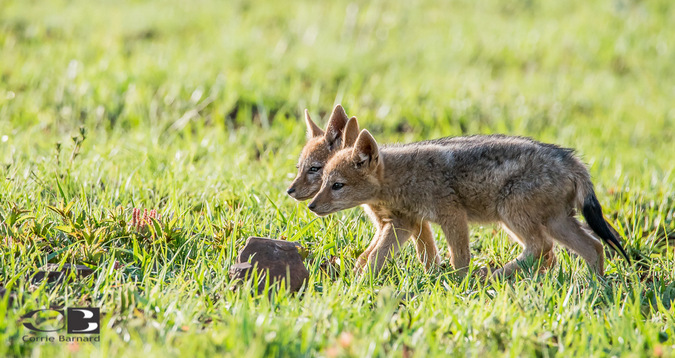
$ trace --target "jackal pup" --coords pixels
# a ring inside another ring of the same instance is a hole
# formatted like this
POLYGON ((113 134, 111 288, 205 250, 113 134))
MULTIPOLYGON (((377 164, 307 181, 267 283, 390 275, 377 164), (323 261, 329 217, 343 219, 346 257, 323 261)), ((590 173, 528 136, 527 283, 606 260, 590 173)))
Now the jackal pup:
POLYGON ((362 130, 353 147, 340 150, 325 164, 321 189, 309 205, 310 210, 321 216, 366 203, 371 217, 378 229, 370 246, 358 260, 361 267, 365 262, 374 272, 378 272, 389 255, 395 255, 421 222, 430 221, 440 224, 448 243, 451 263, 461 276, 465 273, 470 261, 468 222, 499 222, 513 240, 523 247, 522 254, 498 270, 492 275, 509 275, 519 268, 519 261, 534 258, 542 267, 550 266, 554 260, 552 249, 554 240, 581 255, 598 275, 603 275, 604 254, 601 242, 582 229, 581 223, 574 217, 575 209, 580 209, 590 227, 599 237, 629 260, 625 252, 605 221, 587 169, 571 150, 525 138, 498 135, 445 138, 409 144, 379 147, 368 130, 362 130))
MULTIPOLYGON (((356 117, 348 118, 344 108, 339 104, 335 106, 327 125, 325 133, 312 120, 307 110, 305 110, 305 120, 307 128, 307 142, 302 151, 297 166, 299 172, 286 192, 296 200, 301 201, 314 197, 321 187, 323 168, 332 156, 339 150, 353 146, 359 134, 359 125, 356 117)), ((411 232, 419 260, 424 264, 426 269, 430 269, 435 264, 440 264, 440 260, 429 222, 423 221, 416 224, 411 232)), ((365 264, 365 260, 359 260, 360 267, 365 264)))
POLYGON ((305 120, 307 127, 307 142, 302 151, 297 166, 298 172, 296 177, 291 184, 287 191, 290 196, 299 201, 303 201, 312 198, 319 190, 321 186, 321 179, 323 168, 331 156, 342 148, 350 147, 355 141, 359 133, 358 124, 356 117, 349 119, 343 107, 338 104, 334 109, 327 124, 326 131, 321 130, 312 120, 307 109, 305 111, 305 120))

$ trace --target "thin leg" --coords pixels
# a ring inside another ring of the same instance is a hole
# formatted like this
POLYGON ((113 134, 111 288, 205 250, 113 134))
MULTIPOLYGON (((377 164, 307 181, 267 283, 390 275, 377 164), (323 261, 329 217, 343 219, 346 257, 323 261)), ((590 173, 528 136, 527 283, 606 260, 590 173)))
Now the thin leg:
POLYGON ((389 222, 385 222, 382 228, 381 228, 379 237, 372 251, 369 252, 368 259, 368 264, 374 273, 377 274, 381 269, 388 258, 394 256, 399 252, 401 247, 410 237, 412 233, 412 229, 414 225, 401 222, 394 220, 389 222))
POLYGON ((499 269, 494 272, 492 276, 503 276, 507 277, 511 275, 522 268, 521 263, 531 259, 535 259, 535 264, 540 269, 544 269, 549 267, 554 264, 555 260, 552 250, 552 243, 549 239, 544 231, 542 226, 534 222, 527 220, 528 216, 524 215, 514 219, 510 218, 503 221, 503 226, 511 238, 523 247, 523 251, 516 259, 509 262, 499 269))
POLYGON ((582 229, 582 224, 573 217, 567 216, 561 216, 549 222, 547 226, 548 231, 554 240, 567 247, 583 258, 595 272, 601 277, 604 273, 604 251, 602 243, 597 239, 582 229))
POLYGON ((369 245, 359 257, 358 257, 355 269, 356 272, 360 272, 365 267, 368 262, 368 258, 370 254, 375 248, 377 246, 377 242, 379 241, 381 229, 378 228, 369 245))
POLYGON ((469 232, 466 214, 457 212, 444 218, 441 224, 448 246, 450 253, 450 261, 459 276, 462 277, 466 275, 470 261, 469 232))
POLYGON ((415 245, 416 253, 419 260, 425 267, 425 271, 429 271, 433 266, 440 266, 441 262, 431 229, 429 221, 422 221, 421 223, 413 228, 412 238, 415 245))

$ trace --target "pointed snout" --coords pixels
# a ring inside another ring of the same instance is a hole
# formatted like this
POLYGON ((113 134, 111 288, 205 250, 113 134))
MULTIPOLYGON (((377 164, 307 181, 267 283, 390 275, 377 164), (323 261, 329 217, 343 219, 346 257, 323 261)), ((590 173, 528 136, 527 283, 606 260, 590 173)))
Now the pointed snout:
POLYGON ((318 201, 315 196, 315 199, 308 205, 308 209, 318 216, 322 217, 334 212, 335 211, 327 208, 326 208, 325 204, 318 202, 318 201))
POLYGON ((294 187, 291 187, 286 190, 288 191, 286 191, 288 195, 290 195, 296 191, 294 187))

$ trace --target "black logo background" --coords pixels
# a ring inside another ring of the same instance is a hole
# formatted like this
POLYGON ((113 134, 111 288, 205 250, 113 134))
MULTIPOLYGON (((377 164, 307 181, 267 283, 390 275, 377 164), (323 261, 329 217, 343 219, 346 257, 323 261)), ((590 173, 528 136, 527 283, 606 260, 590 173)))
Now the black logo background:
POLYGON ((67 334, 100 334, 100 309, 97 307, 82 307, 78 308, 67 308, 67 334))

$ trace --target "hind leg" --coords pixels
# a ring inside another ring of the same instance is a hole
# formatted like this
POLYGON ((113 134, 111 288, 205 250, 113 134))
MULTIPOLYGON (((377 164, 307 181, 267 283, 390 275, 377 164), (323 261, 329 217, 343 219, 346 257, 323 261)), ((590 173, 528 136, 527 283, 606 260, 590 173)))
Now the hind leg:
POLYGON ((582 229, 582 224, 573 217, 567 216, 561 216, 548 221, 547 230, 554 240, 572 250, 584 259, 595 272, 601 277, 604 273, 604 251, 602 243, 590 234, 582 229))
POLYGON ((528 216, 524 215, 519 220, 509 219, 503 219, 502 226, 512 239, 517 242, 523 247, 523 251, 516 259, 509 262, 499 269, 494 272, 492 276, 503 276, 507 277, 513 274, 522 268, 521 265, 529 260, 534 260, 539 269, 545 269, 551 267, 555 262, 555 258, 552 250, 553 244, 544 231, 542 226, 530 220, 528 216))
POLYGON ((412 236, 418 258, 421 263, 425 266, 425 270, 428 271, 434 266, 439 266, 441 262, 431 229, 429 221, 422 221, 413 228, 412 236))

